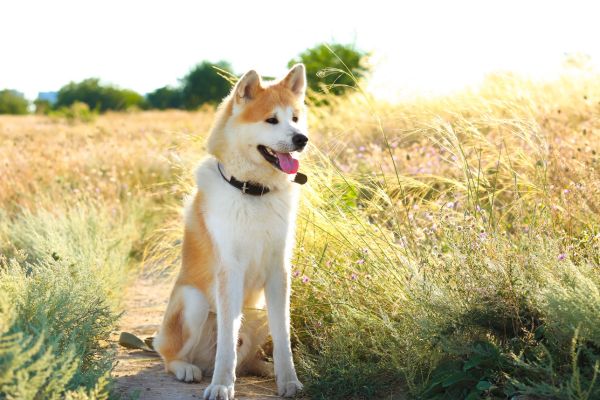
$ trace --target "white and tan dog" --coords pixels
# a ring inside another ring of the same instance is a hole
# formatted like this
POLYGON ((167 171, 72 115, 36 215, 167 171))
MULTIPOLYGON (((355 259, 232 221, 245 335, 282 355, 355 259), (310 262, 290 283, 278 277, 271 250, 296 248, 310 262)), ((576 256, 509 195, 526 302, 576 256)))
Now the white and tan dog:
POLYGON ((154 344, 164 361, 167 369, 183 382, 200 381, 203 375, 212 375, 212 381, 204 393, 204 399, 233 399, 235 376, 244 373, 268 375, 273 373, 271 364, 263 360, 261 347, 267 339, 269 328, 273 339, 274 370, 279 396, 292 397, 302 388, 295 371, 290 342, 290 259, 293 246, 298 193, 297 183, 305 183, 306 177, 298 172, 299 163, 294 155, 303 150, 308 140, 304 102, 306 79, 304 66, 298 63, 282 80, 266 85, 255 71, 250 71, 243 76, 220 106, 208 142, 209 157, 202 162, 196 172, 197 190, 186 206, 181 269, 170 298, 163 322, 154 344))

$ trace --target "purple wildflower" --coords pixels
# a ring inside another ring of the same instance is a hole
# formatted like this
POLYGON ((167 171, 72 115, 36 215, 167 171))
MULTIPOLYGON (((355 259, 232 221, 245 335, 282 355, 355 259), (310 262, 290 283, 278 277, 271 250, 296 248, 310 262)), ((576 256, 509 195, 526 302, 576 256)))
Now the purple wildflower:
POLYGON ((365 260, 364 259, 360 259, 355 262, 360 265, 361 265, 365 263, 365 260))
POLYGON ((306 283, 305 284, 309 282, 310 279, 306 276, 303 276, 302 279, 302 283, 306 283))
POLYGON ((561 261, 565 260, 567 256, 566 253, 560 253, 557 258, 558 258, 559 261, 561 261))
POLYGON ((352 273, 350 278, 352 281, 356 281, 358 279, 358 275, 356 273, 352 273))

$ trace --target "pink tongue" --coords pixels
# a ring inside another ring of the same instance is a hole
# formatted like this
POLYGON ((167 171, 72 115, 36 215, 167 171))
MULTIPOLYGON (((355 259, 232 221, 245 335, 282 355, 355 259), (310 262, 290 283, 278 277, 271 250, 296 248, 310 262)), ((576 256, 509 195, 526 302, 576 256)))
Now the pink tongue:
POLYGON ((291 174, 295 174, 299 168, 299 164, 298 160, 293 158, 289 153, 276 153, 279 160, 279 164, 284 173, 291 174))

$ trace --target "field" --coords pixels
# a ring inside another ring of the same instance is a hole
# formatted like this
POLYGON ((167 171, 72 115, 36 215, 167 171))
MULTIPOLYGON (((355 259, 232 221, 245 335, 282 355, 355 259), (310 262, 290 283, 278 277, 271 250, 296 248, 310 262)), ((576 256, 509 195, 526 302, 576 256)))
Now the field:
MULTIPOLYGON (((448 97, 387 104, 358 91, 310 108, 311 145, 300 169, 310 177, 302 196, 293 273, 292 325, 296 361, 308 397, 319 399, 373 398, 472 399, 521 398, 600 399, 597 376, 600 365, 600 79, 582 70, 551 83, 534 84, 512 75, 491 76, 478 91, 468 91, 448 97)), ((204 142, 214 111, 208 107, 195 112, 141 112, 50 116, 0 116, 0 399, 56 398, 99 399, 108 397, 115 349, 107 340, 123 309, 123 290, 140 273, 176 271, 181 233, 180 209, 184 196, 191 190, 193 165, 204 156, 204 142)))

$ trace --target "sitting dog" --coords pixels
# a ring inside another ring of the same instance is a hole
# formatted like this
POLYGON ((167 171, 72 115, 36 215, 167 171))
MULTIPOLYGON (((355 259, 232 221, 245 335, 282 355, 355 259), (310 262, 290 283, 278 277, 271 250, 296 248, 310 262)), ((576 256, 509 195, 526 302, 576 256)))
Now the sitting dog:
POLYGON ((184 382, 200 381, 203 375, 212 375, 212 381, 204 393, 204 399, 233 400, 235 376, 244 373, 266 375, 275 374, 279 396, 292 397, 302 388, 294 367, 290 342, 290 260, 293 247, 299 183, 306 183, 306 176, 298 172, 299 166, 298 156, 308 142, 304 101, 306 86, 305 67, 297 63, 282 80, 265 84, 254 70, 247 72, 220 105, 208 141, 208 156, 196 170, 197 189, 186 204, 181 270, 175 283, 161 327, 154 344, 165 363, 166 369, 184 382), (267 339, 269 327, 273 342, 273 365, 264 360, 261 347, 267 339))

